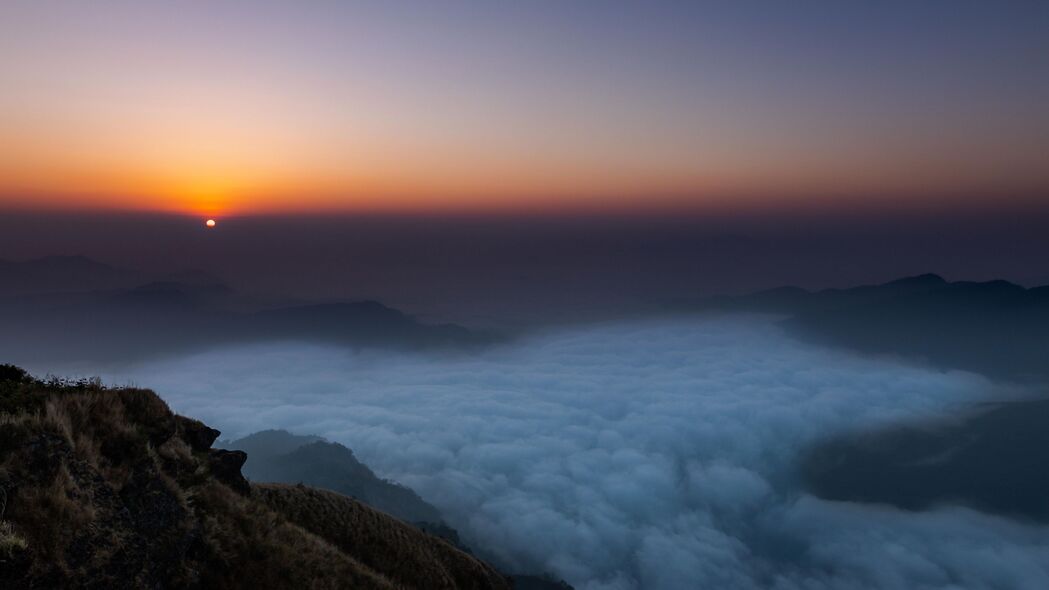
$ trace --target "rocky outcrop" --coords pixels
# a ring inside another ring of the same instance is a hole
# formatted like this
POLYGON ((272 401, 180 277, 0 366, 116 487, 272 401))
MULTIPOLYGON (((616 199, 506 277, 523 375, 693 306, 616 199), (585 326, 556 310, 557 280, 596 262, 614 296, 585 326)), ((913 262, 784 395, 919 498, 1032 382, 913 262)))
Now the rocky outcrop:
POLYGON ((209 427, 197 420, 181 416, 175 416, 179 437, 189 445, 193 451, 200 452, 206 451, 210 449, 221 433, 217 430, 209 427))
POLYGON ((249 495, 251 490, 250 485, 240 471, 247 459, 247 454, 241 451, 232 451, 221 449, 210 449, 208 453, 208 462, 212 475, 219 481, 225 484, 235 491, 243 495, 249 495))
POLYGON ((219 433, 195 420, 174 415, 154 392, 138 389, 106 389, 96 382, 40 382, 13 368, 0 366, 0 486, 8 499, 0 521, 0 587, 5 589, 38 588, 253 588, 446 588, 509 589, 509 581, 485 563, 430 535, 352 499, 303 487, 289 487, 278 492, 254 493, 240 471, 247 456, 242 452, 209 448, 219 433), (344 531, 327 523, 357 522, 355 531, 344 531), (434 586, 426 571, 443 582, 434 586))

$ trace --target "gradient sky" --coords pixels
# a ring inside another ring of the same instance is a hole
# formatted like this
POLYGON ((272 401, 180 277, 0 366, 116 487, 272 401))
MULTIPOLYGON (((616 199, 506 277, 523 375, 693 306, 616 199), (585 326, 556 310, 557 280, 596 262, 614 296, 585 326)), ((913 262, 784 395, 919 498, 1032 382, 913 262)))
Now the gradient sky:
POLYGON ((833 1, 645 2, 578 1, 492 2, 67 2, 7 0, 0 10, 0 209, 128 209, 210 215, 332 211, 614 211, 744 209, 811 203, 868 204, 1046 201, 1049 187, 1049 3, 1039 0, 837 2, 833 1))

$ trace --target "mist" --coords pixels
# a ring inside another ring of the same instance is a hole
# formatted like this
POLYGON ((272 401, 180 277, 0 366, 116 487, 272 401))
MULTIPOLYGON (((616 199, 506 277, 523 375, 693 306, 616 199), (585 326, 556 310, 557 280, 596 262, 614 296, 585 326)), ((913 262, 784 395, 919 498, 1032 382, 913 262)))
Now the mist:
POLYGON ((404 483, 439 508, 475 552, 509 571, 548 571, 581 589, 718 587, 751 588, 1036 588, 1049 574, 1049 529, 956 506, 911 513, 888 507, 821 500, 804 491, 798 472, 799 455, 817 441, 836 435, 963 413, 975 402, 1024 396, 969 372, 942 371, 800 343, 781 333, 772 318, 760 316, 697 317, 602 324, 543 332, 477 353, 393 353, 285 343, 230 348, 139 365, 102 375, 111 384, 137 383, 157 390, 175 410, 221 428, 226 439, 273 427, 319 435, 348 446, 380 475, 404 483))
MULTIPOLYGON (((670 302, 714 294, 743 293, 790 284, 815 289, 889 281, 904 276, 936 271, 951 280, 1007 279, 1028 286, 1048 283, 1044 261, 1049 248, 1049 211, 1044 207, 1008 208, 995 201, 995 207, 973 211, 961 206, 929 213, 803 210, 684 215, 584 216, 351 216, 268 216, 223 218, 217 230, 206 230, 201 218, 155 215, 6 213, 0 216, 0 259, 24 260, 53 255, 81 255, 124 269, 135 269, 155 280, 195 268, 214 276, 239 293, 271 301, 334 301, 372 299, 428 320, 502 329, 635 315, 670 302)), ((90 285, 81 279, 74 287, 85 290, 90 285)))

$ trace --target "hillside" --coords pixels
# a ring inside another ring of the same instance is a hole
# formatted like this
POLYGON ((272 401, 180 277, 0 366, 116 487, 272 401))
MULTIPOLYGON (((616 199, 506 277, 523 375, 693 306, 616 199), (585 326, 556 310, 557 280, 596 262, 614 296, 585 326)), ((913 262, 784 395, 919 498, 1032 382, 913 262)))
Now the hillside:
POLYGON ((1004 281, 974 282, 949 282, 936 275, 926 274, 881 284, 811 292, 795 287, 784 287, 741 296, 712 298, 688 307, 692 309, 770 312, 788 315, 782 325, 792 333, 808 341, 844 347, 867 353, 897 355, 925 362, 941 368, 969 370, 992 377, 1021 382, 1043 382, 1049 379, 1049 339, 1044 337, 1049 330, 1049 287, 1026 288, 1004 281))
POLYGON ((280 430, 270 430, 256 433, 237 440, 222 443, 224 447, 244 451, 249 455, 243 469, 244 475, 253 481, 269 482, 299 483, 334 491, 354 498, 407 522, 433 525, 441 523, 442 517, 437 509, 423 500, 411 489, 377 477, 370 468, 359 461, 351 450, 340 444, 328 442, 316 436, 299 436, 280 430))
POLYGON ((1021 520, 1049 523, 1049 427, 1049 399, 983 404, 968 415, 940 422, 925 422, 833 437, 814 446, 801 462, 801 470, 808 488, 816 495, 830 500, 890 504, 909 510, 921 510, 941 504, 959 504, 1021 520))
MULTIPOLYGON (((1049 287, 1026 288, 1005 281, 951 282, 931 273, 876 285, 809 291, 795 287, 784 287, 740 296, 711 298, 700 304, 698 309, 767 312, 786 315, 780 324, 790 333, 804 340, 870 354, 892 355, 946 369, 961 369, 1042 389, 1049 376, 1049 287)), ((808 491, 820 497, 840 501, 889 504, 913 511, 944 504, 958 504, 1022 520, 1049 521, 1049 401, 1043 399, 984 404, 950 420, 933 420, 831 437, 812 445, 799 464, 808 491)))
MULTIPOLYGON (((247 452, 248 458, 241 472, 253 482, 302 484, 350 497, 446 541, 462 551, 472 553, 471 549, 464 545, 457 530, 448 525, 437 508, 424 500, 411 488, 379 477, 366 465, 357 459, 352 450, 340 444, 327 441, 321 437, 312 435, 296 435, 283 430, 265 430, 231 441, 219 441, 222 447, 247 452)), ((548 573, 515 573, 508 576, 516 590, 571 590, 571 586, 548 573)))
POLYGON ((42 382, 7 364, 0 371, 0 588, 60 588, 65 587, 148 588, 510 588, 508 580, 488 565, 441 540, 348 497, 300 486, 250 485, 240 472, 245 453, 210 448, 219 433, 195 420, 173 414, 154 392, 140 389, 109 389, 96 382, 42 382))

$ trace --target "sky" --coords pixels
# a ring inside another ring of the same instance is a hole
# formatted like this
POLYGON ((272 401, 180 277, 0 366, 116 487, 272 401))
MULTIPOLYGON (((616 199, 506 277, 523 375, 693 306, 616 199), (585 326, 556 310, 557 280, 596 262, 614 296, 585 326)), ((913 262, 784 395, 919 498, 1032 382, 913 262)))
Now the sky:
POLYGON ((225 216, 345 212, 615 214, 815 209, 992 208, 1015 205, 1045 209, 1049 191, 1049 4, 1039 1, 890 1, 866 4, 827 1, 657 2, 269 2, 66 2, 10 0, 0 10, 0 211, 143 211, 198 216, 225 216))

